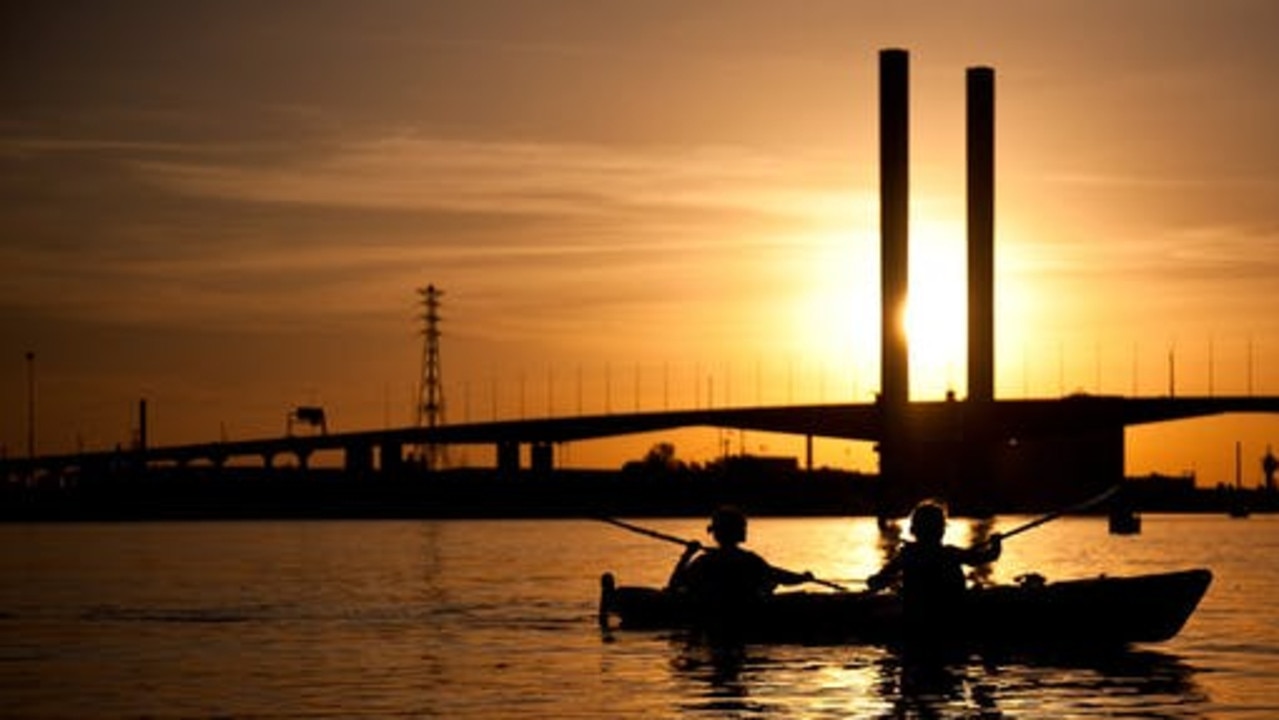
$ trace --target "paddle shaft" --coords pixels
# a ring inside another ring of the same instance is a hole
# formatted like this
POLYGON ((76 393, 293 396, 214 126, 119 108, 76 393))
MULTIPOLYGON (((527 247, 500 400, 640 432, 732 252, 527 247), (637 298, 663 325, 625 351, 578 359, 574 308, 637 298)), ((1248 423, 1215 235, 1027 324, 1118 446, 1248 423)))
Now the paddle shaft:
POLYGON ((1100 494, 1080 503, 1051 512, 1016 527, 1006 532, 1000 533, 1001 540, 1020 534, 1067 514, 1078 512, 1095 506, 1105 501, 1118 492, 1121 486, 1116 484, 1100 494))
MULTIPOLYGON (((687 547, 694 542, 658 531, 614 518, 601 516, 597 519, 624 529, 646 536, 687 547)), ((845 587, 833 582, 817 578, 810 578, 808 581, 843 592, 849 591, 845 587)))
POLYGON ((602 521, 642 535, 684 546, 688 546, 692 541, 687 540, 682 538, 613 518, 604 516, 596 518, 602 521))

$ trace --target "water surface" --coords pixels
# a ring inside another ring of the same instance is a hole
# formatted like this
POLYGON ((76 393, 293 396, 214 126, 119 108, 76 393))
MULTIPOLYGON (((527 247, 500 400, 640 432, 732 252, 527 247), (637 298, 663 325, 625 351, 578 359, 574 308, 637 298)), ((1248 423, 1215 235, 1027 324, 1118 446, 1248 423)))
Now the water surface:
MULTIPOLYGON (((1033 570, 1051 579, 1139 573, 1205 566, 1217 575, 1202 605, 1178 637, 1102 659, 972 659, 922 673, 905 667, 894 654, 874 647, 749 646, 741 653, 716 653, 662 633, 600 633, 595 622, 599 573, 610 569, 625 583, 662 584, 680 548, 593 521, 237 522, 3 525, 0 536, 0 714, 16 717, 803 717, 1023 717, 1266 718, 1279 716, 1279 517, 1147 516, 1141 536, 1110 536, 1101 519, 1064 518, 1010 540, 992 578, 1002 582, 1033 570)), ((880 536, 871 519, 753 519, 747 544, 782 566, 853 584, 881 562, 880 536)), ((638 521, 673 535, 704 538, 704 520, 654 519, 638 521)), ((962 544, 970 528, 956 524, 947 540, 962 544)), ((1026 518, 998 518, 995 529, 1011 527, 1026 518)))

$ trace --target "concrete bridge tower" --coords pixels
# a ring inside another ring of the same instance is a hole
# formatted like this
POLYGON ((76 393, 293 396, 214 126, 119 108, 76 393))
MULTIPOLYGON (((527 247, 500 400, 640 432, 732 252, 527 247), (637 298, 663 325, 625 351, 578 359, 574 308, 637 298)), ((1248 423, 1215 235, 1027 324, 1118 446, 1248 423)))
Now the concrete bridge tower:
POLYGON ((881 362, 881 379, 878 399, 881 429, 878 446, 880 476, 878 501, 882 512, 900 503, 900 495, 906 488, 909 473, 907 467, 910 443, 907 416, 909 408, 909 357, 904 317, 908 288, 909 125, 909 54, 904 49, 885 49, 879 55, 880 204, 881 362))

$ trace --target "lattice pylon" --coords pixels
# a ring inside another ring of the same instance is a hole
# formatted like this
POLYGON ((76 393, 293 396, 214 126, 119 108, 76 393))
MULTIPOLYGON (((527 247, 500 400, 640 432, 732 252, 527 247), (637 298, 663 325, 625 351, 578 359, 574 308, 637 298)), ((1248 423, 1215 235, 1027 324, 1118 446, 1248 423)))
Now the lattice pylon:
MULTIPOLYGON (((422 302, 423 344, 417 404, 416 426, 432 429, 444 424, 445 408, 440 359, 440 316, 439 312, 443 291, 432 284, 417 290, 422 302)), ((445 467, 448 461, 446 447, 432 443, 425 443, 420 448, 422 458, 428 470, 445 467)))

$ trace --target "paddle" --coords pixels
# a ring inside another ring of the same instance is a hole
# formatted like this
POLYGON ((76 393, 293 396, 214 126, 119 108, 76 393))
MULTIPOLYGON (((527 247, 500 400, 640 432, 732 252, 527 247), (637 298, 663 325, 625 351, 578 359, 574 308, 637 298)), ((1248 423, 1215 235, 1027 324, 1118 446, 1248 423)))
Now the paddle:
MULTIPOLYGON (((614 518, 599 515, 596 519, 639 534, 687 547, 692 541, 614 518)), ((830 581, 811 577, 808 581, 834 589, 841 592, 849 592, 846 587, 830 581)))
POLYGON ((1099 494, 1080 503, 1056 510, 1034 519, 1005 532, 999 533, 1001 541, 1027 531, 1065 515, 1082 511, 1100 504, 1111 497, 1121 489, 1121 484, 1116 484, 1099 494))
POLYGON ((596 517, 596 519, 631 531, 639 534, 677 544, 687 546, 691 541, 675 536, 613 518, 604 516, 596 517))

